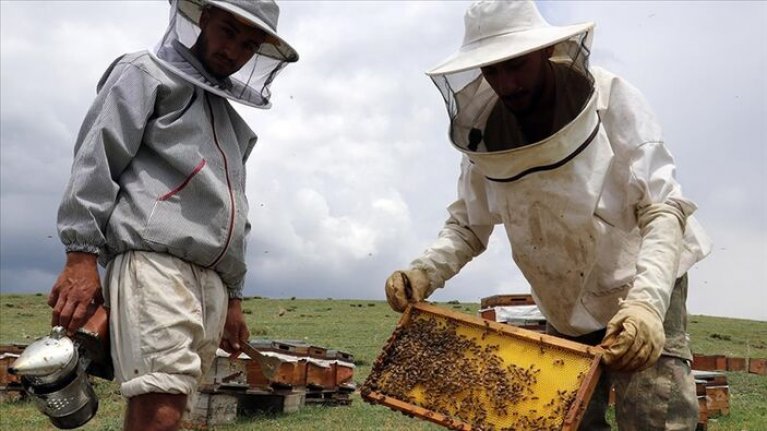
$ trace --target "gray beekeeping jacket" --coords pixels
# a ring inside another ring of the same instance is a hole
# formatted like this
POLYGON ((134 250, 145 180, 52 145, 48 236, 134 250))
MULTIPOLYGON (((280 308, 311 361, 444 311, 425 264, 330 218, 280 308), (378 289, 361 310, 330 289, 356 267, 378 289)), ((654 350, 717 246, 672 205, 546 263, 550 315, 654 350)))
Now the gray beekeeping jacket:
POLYGON ((121 252, 143 250, 170 254, 219 273, 232 299, 241 297, 246 269, 245 260, 246 236, 250 227, 247 219, 248 205, 245 193, 245 163, 258 138, 226 99, 265 110, 270 107, 270 85, 279 72, 289 63, 297 61, 298 53, 275 32, 280 8, 271 0, 250 1, 228 0, 172 0, 169 27, 160 41, 152 50, 122 56, 110 66, 98 84, 98 94, 86 116, 77 139, 71 177, 59 209, 58 222, 59 235, 67 250, 97 253, 102 266, 121 252), (220 8, 266 33, 267 37, 247 63, 229 77, 215 79, 190 51, 200 34, 198 21, 203 9, 208 6, 220 8))
POLYGON ((145 250, 170 254, 192 263, 218 271, 228 289, 230 297, 240 297, 246 268, 244 260, 246 243, 248 203, 245 194, 245 162, 257 140, 256 136, 225 98, 211 93, 170 71, 147 52, 124 55, 109 67, 99 83, 97 96, 86 116, 77 139, 71 177, 58 213, 59 235, 67 250, 97 253, 101 264, 128 250, 145 250))

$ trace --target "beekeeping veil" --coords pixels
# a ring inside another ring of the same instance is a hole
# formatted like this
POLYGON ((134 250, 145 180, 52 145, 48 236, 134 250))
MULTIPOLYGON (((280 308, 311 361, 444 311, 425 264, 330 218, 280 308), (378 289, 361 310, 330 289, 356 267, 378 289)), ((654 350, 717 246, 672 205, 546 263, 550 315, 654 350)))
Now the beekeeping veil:
POLYGON ((463 43, 458 51, 427 72, 442 93, 451 122, 449 134, 453 145, 468 156, 488 178, 508 181, 526 172, 559 163, 572 156, 582 143, 579 139, 553 139, 590 106, 594 105, 594 80, 588 69, 589 48, 593 22, 566 26, 553 26, 546 22, 532 1, 480 1, 471 5, 465 15, 465 33, 463 43), (482 75, 480 68, 526 55, 553 46, 553 54, 549 60, 556 86, 556 99, 552 135, 537 142, 528 142, 518 126, 515 115, 507 109, 482 75))
POLYGON ((170 0, 171 8, 169 26, 162 40, 151 52, 157 60, 187 81, 208 91, 241 103, 258 108, 269 108, 271 93, 269 87, 280 70, 288 63, 298 61, 298 53, 276 33, 279 9, 273 0, 170 0), (196 42, 200 34, 199 19, 205 7, 216 7, 234 15, 237 19, 263 31, 267 36, 251 59, 236 72, 228 77, 221 79, 212 75, 195 56, 190 49, 196 42))

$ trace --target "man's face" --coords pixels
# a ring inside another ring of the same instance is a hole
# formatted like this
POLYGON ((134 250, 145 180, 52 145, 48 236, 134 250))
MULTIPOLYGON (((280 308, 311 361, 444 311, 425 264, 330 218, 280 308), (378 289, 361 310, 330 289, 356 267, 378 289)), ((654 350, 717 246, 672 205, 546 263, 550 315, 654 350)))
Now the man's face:
POLYGON ((216 7, 212 7, 204 10, 200 18, 201 35, 192 50, 209 71, 218 78, 225 78, 238 71, 257 51, 259 47, 267 38, 266 33, 259 29, 248 25, 240 21, 233 15, 216 7))
POLYGON ((551 52, 547 48, 527 54, 522 56, 480 68, 484 78, 495 92, 501 99, 507 108, 516 114, 529 114, 536 106, 542 96, 545 87, 550 79, 546 69, 548 59, 551 52))

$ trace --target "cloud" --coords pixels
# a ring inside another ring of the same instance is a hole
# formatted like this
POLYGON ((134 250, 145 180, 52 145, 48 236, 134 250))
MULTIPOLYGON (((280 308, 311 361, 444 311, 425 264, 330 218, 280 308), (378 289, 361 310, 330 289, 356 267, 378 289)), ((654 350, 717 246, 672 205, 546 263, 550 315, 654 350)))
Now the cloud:
MULTIPOLYGON (((384 299, 383 282, 393 270, 404 267, 434 240, 447 214, 445 207, 454 199, 460 155, 448 143, 444 101, 423 72, 457 49, 463 37, 463 13, 468 2, 289 2, 281 2, 280 31, 300 53, 300 61, 284 70, 273 84, 273 110, 236 107, 260 137, 248 163, 247 191, 253 228, 249 243, 246 295, 384 299)), ((658 113, 669 146, 676 157, 684 190, 700 206, 697 216, 716 242, 715 253, 691 272, 690 312, 767 319, 766 313, 754 305, 767 283, 764 263, 767 226, 766 126, 767 31, 760 21, 767 11, 764 3, 709 2, 704 5, 674 2, 541 2, 542 13, 555 25, 594 20, 597 24, 592 61, 621 74, 643 91, 658 113), (717 307, 725 288, 732 306, 717 307)), ((65 258, 55 234, 55 212, 70 169, 73 143, 83 117, 94 96, 96 82, 112 60, 123 53, 154 46, 167 24, 168 2, 0 2, 0 290, 7 291, 48 292, 65 258)), ((491 236, 490 247, 433 297, 476 301, 492 294, 528 291, 529 287, 514 265, 502 227, 491 236)))

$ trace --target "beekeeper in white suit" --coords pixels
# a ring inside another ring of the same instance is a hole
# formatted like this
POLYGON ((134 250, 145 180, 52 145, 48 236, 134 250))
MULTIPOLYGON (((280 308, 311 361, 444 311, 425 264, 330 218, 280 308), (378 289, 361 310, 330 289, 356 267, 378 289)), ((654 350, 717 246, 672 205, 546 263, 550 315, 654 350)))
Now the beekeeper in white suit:
POLYGON ((584 342, 606 346, 605 362, 610 370, 601 381, 580 428, 586 430, 610 429, 604 417, 610 383, 616 386, 617 399, 616 416, 622 430, 694 429, 697 421, 697 401, 690 369, 691 354, 686 338, 687 270, 710 251, 708 238, 691 215, 697 207, 684 197, 674 175, 675 166, 654 116, 641 94, 621 77, 588 64, 594 23, 552 27, 542 17, 533 2, 480 2, 471 5, 465 15, 465 35, 461 49, 427 73, 444 96, 450 120, 449 137, 454 148, 463 153, 457 200, 448 207, 449 217, 435 242, 405 270, 394 272, 386 282, 386 296, 391 307, 400 312, 410 303, 426 299, 471 260, 485 250, 494 225, 503 223, 512 247, 513 258, 531 286, 533 296, 554 334, 584 342))
POLYGON ((110 66, 99 83, 97 96, 83 123, 76 144, 71 177, 59 209, 58 232, 67 252, 67 262, 48 299, 53 309, 52 323, 74 331, 93 313, 93 306, 102 303, 109 309, 112 359, 122 395, 128 399, 124 428, 128 430, 175 430, 200 378, 212 363, 218 345, 235 354, 249 337, 240 306, 244 279, 248 205, 245 193, 245 163, 258 138, 230 104, 229 100, 260 108, 270 107, 270 85, 280 69, 299 58, 295 50, 276 33, 279 10, 272 0, 171 0, 170 26, 155 49, 123 55, 110 66), (103 294, 96 262, 106 266, 103 294))

